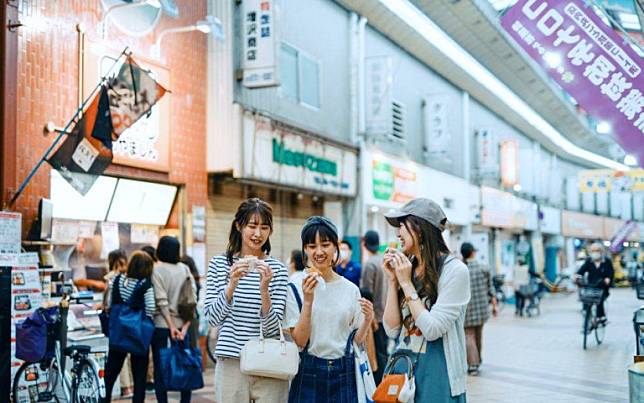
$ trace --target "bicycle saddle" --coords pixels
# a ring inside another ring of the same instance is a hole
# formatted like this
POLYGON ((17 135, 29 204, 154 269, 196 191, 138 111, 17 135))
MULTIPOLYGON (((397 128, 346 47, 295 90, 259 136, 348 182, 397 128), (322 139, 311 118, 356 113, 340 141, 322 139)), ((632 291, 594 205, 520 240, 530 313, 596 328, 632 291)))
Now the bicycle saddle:
POLYGON ((91 350, 91 347, 86 345, 75 345, 77 346, 72 346, 66 347, 64 351, 64 355, 69 356, 73 355, 75 353, 73 352, 78 352, 80 354, 89 354, 91 350))

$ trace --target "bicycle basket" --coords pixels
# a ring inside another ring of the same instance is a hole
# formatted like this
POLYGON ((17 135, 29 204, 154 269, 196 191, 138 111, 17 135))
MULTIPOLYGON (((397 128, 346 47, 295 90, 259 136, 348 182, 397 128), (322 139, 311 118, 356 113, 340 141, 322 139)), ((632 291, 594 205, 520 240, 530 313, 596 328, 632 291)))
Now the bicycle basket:
POLYGON ((644 299, 644 281, 643 281, 636 285, 637 297, 639 299, 644 299))
POLYGON ((40 308, 33 312, 31 316, 21 322, 16 324, 16 358, 29 362, 37 362, 45 358, 52 357, 54 352, 58 326, 58 307, 48 308, 49 309, 40 308))
POLYGON ((599 288, 584 287, 579 290, 582 303, 589 304, 597 304, 601 301, 604 291, 603 289, 599 288))

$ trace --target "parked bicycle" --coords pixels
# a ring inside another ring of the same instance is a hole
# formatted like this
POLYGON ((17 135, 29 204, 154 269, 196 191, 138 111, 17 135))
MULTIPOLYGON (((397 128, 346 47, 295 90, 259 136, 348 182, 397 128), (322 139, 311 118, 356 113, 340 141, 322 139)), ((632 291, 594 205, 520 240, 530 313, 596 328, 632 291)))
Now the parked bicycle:
POLYGON ((102 377, 104 373, 99 370, 98 364, 90 355, 91 347, 82 345, 67 347, 67 319, 71 289, 67 286, 62 289, 62 297, 58 305, 57 313, 52 325, 54 338, 54 354, 36 362, 24 362, 18 370, 13 380, 12 397, 14 403, 57 402, 86 403, 98 403, 105 397, 105 389, 102 377), (71 371, 65 371, 67 356, 71 361, 71 371))
POLYGON ((592 286, 580 284, 579 289, 579 296, 583 306, 582 315, 583 313, 583 327, 582 331, 583 335, 583 345, 584 351, 587 347, 587 339, 590 334, 594 332, 595 338, 598 345, 599 345, 603 342, 605 335, 606 322, 600 320, 597 314, 597 310, 598 304, 602 301, 604 294, 604 289, 597 287, 597 285, 592 286))

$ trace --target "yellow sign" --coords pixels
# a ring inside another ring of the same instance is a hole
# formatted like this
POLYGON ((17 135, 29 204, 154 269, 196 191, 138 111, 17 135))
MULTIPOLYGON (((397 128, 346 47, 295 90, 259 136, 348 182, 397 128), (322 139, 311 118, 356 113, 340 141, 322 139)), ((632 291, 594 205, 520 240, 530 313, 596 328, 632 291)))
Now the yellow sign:
POLYGON ((635 169, 628 171, 618 171, 603 169, 591 170, 580 171, 578 175, 580 192, 607 192, 611 191, 632 192, 644 191, 644 169, 635 169))

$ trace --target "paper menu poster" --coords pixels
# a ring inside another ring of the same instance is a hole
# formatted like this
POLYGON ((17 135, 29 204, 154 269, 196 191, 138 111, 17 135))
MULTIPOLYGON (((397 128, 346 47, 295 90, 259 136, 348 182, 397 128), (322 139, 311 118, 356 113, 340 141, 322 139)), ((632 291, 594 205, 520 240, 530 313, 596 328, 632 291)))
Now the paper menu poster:
POLYGON ((0 254, 7 253, 19 253, 21 250, 21 214, 19 213, 4 211, 0 211, 0 254))
POLYGON ((102 239, 101 258, 106 259, 109 253, 114 250, 119 248, 120 244, 119 239, 118 223, 112 222, 101 222, 101 231, 102 239))

